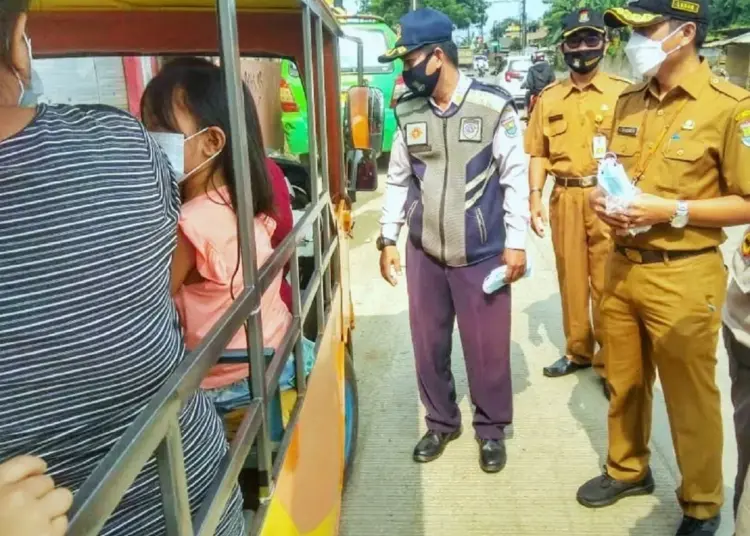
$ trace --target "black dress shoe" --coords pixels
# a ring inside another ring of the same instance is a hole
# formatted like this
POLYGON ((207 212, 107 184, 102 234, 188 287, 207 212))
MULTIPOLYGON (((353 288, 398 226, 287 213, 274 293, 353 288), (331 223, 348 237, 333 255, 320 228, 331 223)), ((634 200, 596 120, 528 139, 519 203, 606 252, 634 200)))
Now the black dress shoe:
POLYGON ((609 506, 624 498, 633 496, 651 494, 654 490, 655 485, 650 468, 647 474, 641 481, 633 483, 624 482, 616 480, 608 475, 605 468, 605 472, 600 476, 590 480, 580 487, 577 494, 577 500, 582 505, 591 508, 596 508, 609 506))
POLYGON ((544 368, 543 371, 544 376, 549 377, 559 377, 571 374, 583 369, 590 368, 592 364, 578 364, 570 360, 567 356, 563 356, 550 366, 544 368))
POLYGON ((479 449, 480 466, 483 471, 487 473, 496 473, 501 471, 506 465, 507 457, 504 441, 500 440, 484 439, 478 439, 479 449))
POLYGON ((425 463, 433 461, 441 456, 447 444, 460 436, 462 430, 460 429, 450 433, 445 433, 433 431, 428 431, 420 440, 414 449, 413 456, 414 461, 421 463, 425 463))
POLYGON ((679 528, 676 534, 678 536, 707 536, 714 535, 720 526, 720 515, 705 520, 701 520, 685 515, 679 528))

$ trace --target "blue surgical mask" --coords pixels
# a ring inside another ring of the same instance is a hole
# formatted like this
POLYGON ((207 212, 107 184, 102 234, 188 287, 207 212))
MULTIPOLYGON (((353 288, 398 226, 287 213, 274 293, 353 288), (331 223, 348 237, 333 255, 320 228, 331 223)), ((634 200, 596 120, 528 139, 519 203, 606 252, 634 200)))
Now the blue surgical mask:
POLYGON ((154 141, 161 147, 177 176, 178 183, 183 182, 205 166, 219 155, 221 151, 216 153, 194 169, 186 173, 184 169, 185 165, 185 144, 192 139, 207 131, 209 128, 205 128, 200 131, 188 137, 181 133, 159 132, 149 132, 154 141))
MULTIPOLYGON (((41 79, 33 68, 31 68, 31 79, 28 88, 23 81, 19 73, 15 72, 16 77, 19 83, 20 89, 20 93, 18 102, 18 106, 24 108, 35 108, 38 104, 39 98, 43 93, 43 85, 41 79)), ((27 47, 29 59, 29 65, 33 65, 33 57, 31 41, 25 34, 24 39, 27 47)))

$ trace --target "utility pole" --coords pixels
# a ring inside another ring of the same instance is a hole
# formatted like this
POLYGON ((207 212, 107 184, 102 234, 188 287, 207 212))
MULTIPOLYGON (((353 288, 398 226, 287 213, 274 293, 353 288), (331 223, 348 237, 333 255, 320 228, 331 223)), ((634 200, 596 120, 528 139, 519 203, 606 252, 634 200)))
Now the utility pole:
POLYGON ((526 4, 526 0, 521 0, 521 39, 522 53, 525 54, 527 47, 527 19, 526 4))
POLYGON ((413 11, 418 9, 418 0, 411 0, 411 10, 413 11))

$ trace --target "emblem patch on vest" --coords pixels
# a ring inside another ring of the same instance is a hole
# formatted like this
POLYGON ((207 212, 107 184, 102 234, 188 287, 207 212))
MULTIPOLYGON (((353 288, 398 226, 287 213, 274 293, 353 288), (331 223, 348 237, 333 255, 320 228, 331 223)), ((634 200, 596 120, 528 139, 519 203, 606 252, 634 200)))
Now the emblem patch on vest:
POLYGON ((481 142, 482 134, 482 119, 478 117, 465 117, 461 118, 460 125, 459 141, 481 142))
POLYGON ((514 137, 519 133, 519 129, 516 121, 514 116, 511 115, 501 120, 501 125, 505 131, 506 135, 510 138, 514 137))
POLYGON ((417 123, 410 123, 405 126, 406 136, 406 144, 410 147, 412 146, 427 145, 427 122, 419 122, 417 123))
POLYGON ((750 264, 750 228, 745 233, 742 242, 740 246, 740 253, 745 264, 750 264))
POLYGON ((746 147, 750 147, 750 120, 740 123, 739 128, 742 142, 746 147))

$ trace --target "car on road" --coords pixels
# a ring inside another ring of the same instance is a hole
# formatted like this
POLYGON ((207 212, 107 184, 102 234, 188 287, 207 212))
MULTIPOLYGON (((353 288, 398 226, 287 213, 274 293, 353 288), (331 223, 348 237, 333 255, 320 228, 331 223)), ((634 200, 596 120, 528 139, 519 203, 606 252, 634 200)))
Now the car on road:
POLYGON ((505 65, 498 76, 498 84, 510 92, 516 104, 520 108, 525 107, 526 90, 521 88, 525 80, 532 63, 529 57, 525 56, 509 56, 505 65))

